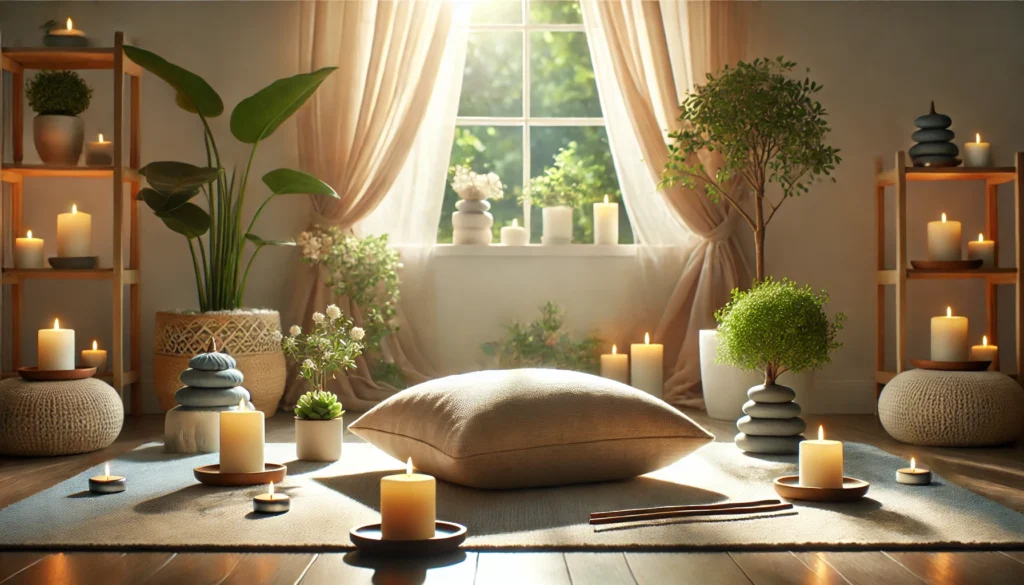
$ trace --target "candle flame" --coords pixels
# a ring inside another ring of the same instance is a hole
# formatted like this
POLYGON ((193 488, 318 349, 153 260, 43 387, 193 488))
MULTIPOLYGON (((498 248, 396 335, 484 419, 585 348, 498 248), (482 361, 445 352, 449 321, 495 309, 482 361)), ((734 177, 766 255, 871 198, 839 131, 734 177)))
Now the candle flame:
POLYGON ((104 469, 104 474, 105 478, 109 479, 111 475, 109 462, 105 462, 104 469))
POLYGON ((32 235, 32 231, 30 230, 28 230, 27 233, 27 238, 31 239, 33 237, 32 235))
POLYGON ((987 335, 983 335, 983 346, 988 346, 987 337, 987 335))
POLYGON ((947 218, 946 213, 942 213, 941 216, 941 220, 943 223, 947 222, 947 218))
POLYGON ((951 307, 947 306, 947 309, 946 314, 947 318, 952 318, 951 307))
POLYGON ((617 347, 614 343, 612 349, 612 353, 613 355, 617 354, 617 347))
POLYGON ((645 344, 650 344, 650 338, 649 333, 645 333, 645 344))
POLYGON ((92 350, 95 351, 98 349, 98 345, 97 340, 94 340, 92 344, 92 350))
POLYGON ((609 197, 606 193, 606 195, 604 195, 604 203, 607 204, 609 203, 609 197))
POLYGON ((54 325, 54 330, 58 330, 60 329, 59 324, 59 319, 57 318, 55 318, 54 325))
POLYGON ((912 471, 916 470, 916 460, 913 456, 911 459, 911 469, 912 471))
POLYGON ((275 492, 274 482, 273 484, 272 480, 269 485, 269 492, 268 492, 272 499, 275 492))
POLYGON ((819 425, 818 435, 818 439, 819 441, 823 441, 824 440, 824 436, 823 425, 819 425))
POLYGON ((78 213, 77 206, 76 204, 73 204, 72 209, 72 214, 76 214, 78 213))
POLYGON ((979 233, 978 240, 979 242, 983 242, 984 241, 983 236, 983 234, 979 233))
POLYGON ((976 133, 976 143, 981 143, 980 134, 981 133, 976 133))
POLYGON ((245 411, 246 409, 245 400, 244 398, 240 400, 239 405, 239 411, 245 411))
POLYGON ((72 20, 69 16, 66 21, 66 29, 68 30, 72 30, 73 28, 73 22, 72 20))
POLYGON ((512 227, 518 227, 518 219, 516 218, 513 219, 512 227))
POLYGON ((407 470, 407 475, 411 475, 413 471, 413 467, 411 457, 409 457, 407 461, 406 472, 407 470))
POLYGON ((98 142, 102 143, 104 142, 102 133, 99 133, 98 136, 98 142))

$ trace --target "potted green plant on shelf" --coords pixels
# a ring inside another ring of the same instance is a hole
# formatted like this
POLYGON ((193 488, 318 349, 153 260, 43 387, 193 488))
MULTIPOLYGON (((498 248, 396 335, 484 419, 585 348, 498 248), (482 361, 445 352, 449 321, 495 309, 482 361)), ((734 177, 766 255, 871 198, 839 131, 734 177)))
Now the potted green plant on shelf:
POLYGON ((298 325, 291 326, 288 336, 280 339, 281 347, 285 354, 298 363, 299 376, 308 381, 314 389, 299 398, 294 411, 296 418, 296 447, 298 459, 310 461, 337 461, 341 455, 344 426, 341 417, 344 412, 335 394, 324 391, 324 384, 338 372, 355 368, 355 359, 362 353, 365 334, 363 328, 353 327, 337 305, 329 305, 324 313, 313 313, 313 331, 304 334, 298 325))
POLYGON ((26 86, 25 91, 30 108, 37 113, 33 121, 33 137, 36 150, 43 162, 52 165, 77 165, 83 148, 84 140, 84 121, 77 116, 89 107, 93 91, 76 71, 52 71, 44 70, 36 74, 26 86))
POLYGON ((205 167, 177 161, 148 162, 140 171, 149 186, 139 191, 139 197, 169 229, 184 236, 193 265, 199 311, 156 313, 154 384, 157 397, 165 410, 173 406, 173 394, 177 386, 177 372, 183 369, 189 357, 201 351, 210 338, 218 339, 222 348, 232 354, 246 377, 254 406, 272 417, 284 391, 287 374, 285 360, 279 343, 280 321, 278 311, 243 308, 247 280, 257 255, 267 246, 294 246, 294 242, 265 239, 254 232, 255 224, 268 205, 279 196, 301 194, 338 197, 330 186, 309 174, 283 167, 264 173, 260 179, 269 192, 247 223, 243 221, 257 146, 269 137, 308 100, 334 68, 330 67, 277 80, 236 105, 230 115, 230 131, 235 140, 252 147, 244 166, 232 166, 224 160, 208 121, 225 112, 221 97, 205 80, 151 52, 127 45, 124 52, 131 60, 167 83, 176 93, 176 103, 182 110, 197 115, 202 127, 201 151, 205 156, 205 167))
POLYGON ((571 141, 568 146, 555 153, 553 166, 546 167, 542 175, 531 180, 529 190, 521 199, 528 197, 532 203, 541 205, 543 221, 542 244, 571 244, 573 239, 573 211, 585 204, 598 201, 601 196, 592 186, 595 173, 589 161, 577 155, 577 143, 571 141))
POLYGON ((481 348, 485 355, 496 360, 499 368, 505 369, 541 367, 562 369, 596 374, 600 368, 600 357, 601 339, 591 335, 578 340, 563 329, 565 313, 560 307, 549 301, 540 307, 540 317, 529 323, 515 321, 506 326, 506 337, 500 341, 484 343, 481 348))

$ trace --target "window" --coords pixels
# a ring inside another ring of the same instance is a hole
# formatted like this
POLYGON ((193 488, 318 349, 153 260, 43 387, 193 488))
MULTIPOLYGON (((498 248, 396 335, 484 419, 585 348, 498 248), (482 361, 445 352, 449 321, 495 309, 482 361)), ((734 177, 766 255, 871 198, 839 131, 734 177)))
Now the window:
MULTIPOLYGON (((518 202, 533 177, 541 176, 560 150, 575 145, 575 161, 584 167, 590 200, 574 211, 574 243, 592 243, 592 203, 608 195, 611 201, 622 201, 605 127, 578 1, 526 0, 479 0, 473 4, 466 62, 450 164, 466 164, 478 172, 496 172, 505 186, 505 198, 492 204, 494 242, 499 241, 499 229, 516 219, 531 233, 531 242, 539 243, 542 228, 540 208, 528 201, 518 202)), ((438 235, 438 243, 452 242, 452 217, 458 197, 449 185, 446 189, 438 235)), ((620 206, 620 243, 633 243, 633 236, 625 208, 620 206)))

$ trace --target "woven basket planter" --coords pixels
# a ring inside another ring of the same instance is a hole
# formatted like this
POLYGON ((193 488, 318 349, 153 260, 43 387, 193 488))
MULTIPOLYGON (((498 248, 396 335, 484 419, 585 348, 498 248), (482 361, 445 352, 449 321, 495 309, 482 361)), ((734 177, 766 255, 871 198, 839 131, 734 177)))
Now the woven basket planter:
POLYGON ((175 406, 174 393, 181 385, 178 375, 187 368, 190 357, 209 350, 211 339, 215 339, 219 350, 227 352, 235 358, 244 376, 243 386, 250 392, 253 405, 268 417, 274 416, 285 389, 287 374, 285 357, 274 335, 280 332, 280 317, 277 311, 262 310, 206 313, 182 313, 160 312, 156 313, 155 348, 153 366, 154 387, 159 403, 165 411, 175 406))

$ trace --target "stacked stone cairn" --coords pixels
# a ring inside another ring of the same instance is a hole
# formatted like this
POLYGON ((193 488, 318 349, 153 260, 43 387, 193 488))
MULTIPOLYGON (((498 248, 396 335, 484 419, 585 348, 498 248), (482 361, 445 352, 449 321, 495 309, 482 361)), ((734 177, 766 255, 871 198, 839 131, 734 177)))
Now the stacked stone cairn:
POLYGON ((735 436, 735 444, 744 451, 763 454, 796 454, 799 449, 798 445, 804 438, 801 433, 806 429, 806 423, 799 416, 801 409, 799 405, 793 401, 797 394, 790 387, 774 384, 753 386, 748 392, 749 401, 744 404, 742 409, 746 416, 741 417, 737 422, 737 427, 740 432, 735 436))
POLYGON ((931 102, 930 113, 915 118, 914 125, 919 129, 912 134, 912 139, 917 143, 909 149, 909 153, 914 166, 925 167, 956 167, 962 162, 958 157, 960 149, 952 141, 956 135, 949 128, 953 122, 949 116, 936 113, 934 102, 931 102))
POLYGON ((486 199, 475 200, 469 199, 460 199, 456 204, 457 211, 452 215, 453 231, 453 244, 460 245, 489 245, 492 241, 493 216, 489 212, 491 205, 486 199))
POLYGON ((242 385, 244 378, 234 358, 224 353, 215 352, 215 347, 213 352, 196 355, 189 360, 189 368, 180 373, 180 382, 185 385, 175 392, 175 399, 179 405, 167 412, 165 420, 165 451, 169 453, 211 453, 219 451, 219 427, 220 411, 237 410, 240 402, 245 401, 251 410, 250 394, 242 385))

